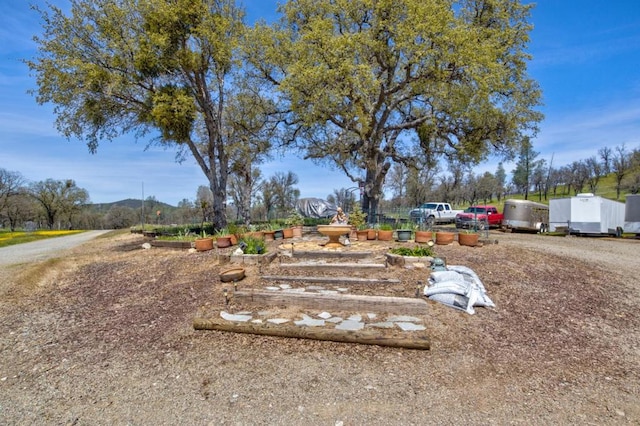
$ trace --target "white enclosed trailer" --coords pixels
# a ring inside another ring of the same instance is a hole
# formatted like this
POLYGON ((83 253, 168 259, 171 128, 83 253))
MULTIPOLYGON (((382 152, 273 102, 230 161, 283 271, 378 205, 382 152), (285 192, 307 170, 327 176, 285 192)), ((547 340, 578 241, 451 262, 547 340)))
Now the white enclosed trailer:
POLYGON ((625 208, 625 218, 624 231, 631 233, 640 234, 640 195, 627 195, 626 199, 625 208))
POLYGON ((563 230, 572 234, 601 235, 605 234, 620 236, 624 228, 625 216, 625 204, 617 201, 611 200, 589 193, 584 193, 574 197, 551 199, 549 205, 549 227, 551 232, 563 230))

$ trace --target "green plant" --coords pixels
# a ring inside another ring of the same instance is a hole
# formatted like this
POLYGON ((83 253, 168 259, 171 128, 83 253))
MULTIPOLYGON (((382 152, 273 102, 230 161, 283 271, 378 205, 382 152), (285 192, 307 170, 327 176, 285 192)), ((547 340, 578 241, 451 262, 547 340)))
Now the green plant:
POLYGON ((239 244, 244 246, 243 249, 244 254, 264 254, 267 252, 266 245, 263 239, 251 236, 245 236, 241 239, 239 244))
POLYGON ((304 224, 304 217, 295 209, 291 211, 285 222, 287 226, 300 226, 304 224))
POLYGON ((400 247, 394 248, 390 250, 391 253, 403 256, 420 257, 430 257, 435 255, 435 254, 432 248, 427 246, 417 246, 412 248, 406 247, 400 247))
POLYGON ((356 204, 353 211, 348 215, 348 223, 353 226, 354 226, 359 230, 366 229, 366 220, 367 214, 362 211, 360 205, 356 204))
POLYGON ((393 226, 391 224, 385 223, 383 223, 379 225, 378 229, 381 230, 388 231, 393 230, 393 226))

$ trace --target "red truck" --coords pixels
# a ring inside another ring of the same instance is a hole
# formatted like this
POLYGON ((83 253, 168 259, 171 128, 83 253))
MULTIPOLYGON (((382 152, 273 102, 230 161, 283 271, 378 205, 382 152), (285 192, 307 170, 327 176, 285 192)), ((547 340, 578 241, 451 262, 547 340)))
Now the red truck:
POLYGON ((492 227, 500 227, 503 220, 503 214, 499 212, 495 206, 487 205, 477 205, 466 208, 462 213, 458 213, 455 218, 456 228, 460 229, 465 228, 483 230, 492 227))

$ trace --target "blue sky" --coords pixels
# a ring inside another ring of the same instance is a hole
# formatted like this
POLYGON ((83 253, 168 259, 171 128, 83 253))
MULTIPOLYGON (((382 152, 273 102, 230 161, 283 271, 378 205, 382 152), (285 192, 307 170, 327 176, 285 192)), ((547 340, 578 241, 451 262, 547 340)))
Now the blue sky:
MULTIPOLYGON (((626 145, 627 149, 640 148, 640 2, 636 0, 597 1, 541 0, 533 11, 532 20, 535 27, 531 34, 529 74, 542 86, 545 120, 540 124, 541 131, 533 143, 540 156, 557 167, 596 155, 600 147, 626 145)), ((35 56, 35 46, 31 38, 41 32, 38 16, 29 8, 29 4, 45 5, 45 1, 5 0, 0 7, 0 168, 19 172, 29 181, 52 179, 74 179, 78 186, 88 191, 92 202, 97 203, 152 196, 175 206, 182 199, 195 199, 198 186, 207 184, 205 177, 192 159, 180 164, 175 163, 175 152, 156 148, 145 151, 144 142, 134 143, 133 137, 126 137, 111 143, 103 142, 95 155, 89 153, 85 144, 76 140, 68 141, 56 132, 52 105, 39 106, 27 91, 36 87, 27 67, 20 61, 35 56)), ((263 176, 268 177, 279 171, 298 174, 301 197, 325 197, 337 189, 355 185, 339 172, 288 156, 262 165, 263 176)), ((274 19, 277 0, 245 0, 249 18, 274 19)), ((482 165, 474 170, 496 172, 497 160, 482 165)), ((52 0, 53 4, 66 5, 66 0, 52 0)), ((513 165, 505 164, 508 173, 513 165)))

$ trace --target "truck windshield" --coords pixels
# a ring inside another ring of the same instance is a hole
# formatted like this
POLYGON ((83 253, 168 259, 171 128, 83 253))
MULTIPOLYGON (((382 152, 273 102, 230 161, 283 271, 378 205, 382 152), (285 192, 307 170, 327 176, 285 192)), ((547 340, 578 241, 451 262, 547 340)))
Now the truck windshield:
POLYGON ((470 213, 486 213, 486 208, 472 207, 470 207, 466 209, 465 212, 470 213))
POLYGON ((436 209, 438 205, 435 203, 426 203, 421 206, 422 209, 436 209))

